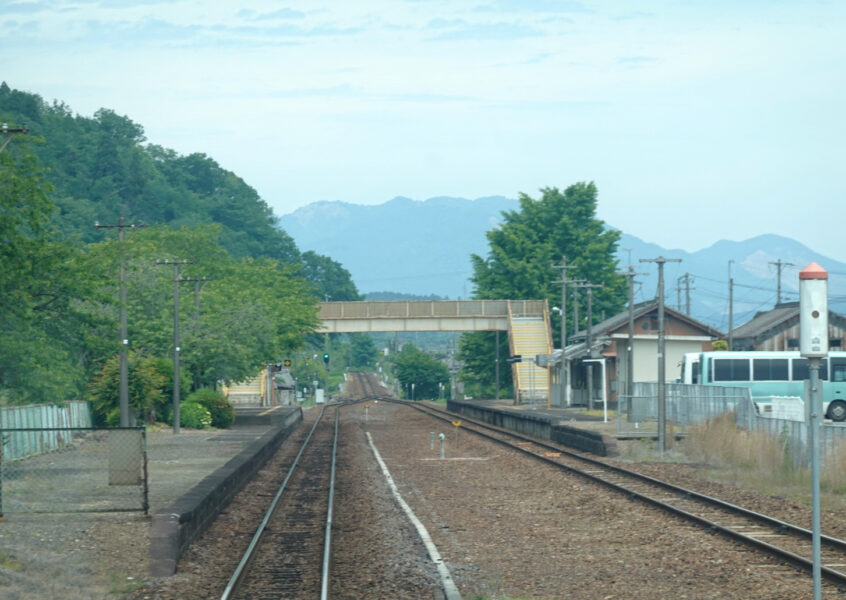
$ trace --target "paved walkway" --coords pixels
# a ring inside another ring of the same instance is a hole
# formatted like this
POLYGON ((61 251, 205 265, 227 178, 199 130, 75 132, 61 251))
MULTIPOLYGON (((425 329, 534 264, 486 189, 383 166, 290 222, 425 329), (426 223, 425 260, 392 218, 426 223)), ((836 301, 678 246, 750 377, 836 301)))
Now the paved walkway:
POLYGON ((493 408, 500 410, 524 413, 531 413, 548 417, 554 423, 561 423, 571 426, 613 436, 617 435, 617 425, 616 416, 609 411, 608 421, 604 421, 603 417, 584 414, 584 407, 547 408, 546 404, 541 402, 532 403, 528 402, 524 404, 515 406, 512 399, 490 399, 488 400, 461 400, 460 402, 493 408))
POLYGON ((271 409, 258 409, 236 412, 236 421, 230 429, 210 430, 181 429, 180 434, 174 434, 172 429, 147 432, 148 469, 150 513, 163 509, 180 498, 206 477, 212 474, 250 445, 279 424, 269 417, 278 413, 288 413, 292 408, 279 406, 271 409))

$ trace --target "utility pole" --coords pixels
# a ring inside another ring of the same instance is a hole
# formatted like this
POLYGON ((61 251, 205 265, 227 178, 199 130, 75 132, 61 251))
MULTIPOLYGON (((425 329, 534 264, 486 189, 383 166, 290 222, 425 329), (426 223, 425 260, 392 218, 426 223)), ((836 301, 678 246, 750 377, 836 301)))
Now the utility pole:
POLYGON ((789 266, 796 266, 792 263, 783 262, 779 259, 774 262, 769 262, 770 265, 776 265, 777 269, 777 295, 776 304, 780 304, 782 299, 781 292, 782 268, 789 266))
MULTIPOLYGON (((592 345, 592 292, 593 288, 601 288, 604 284, 579 283, 574 285, 574 288, 585 288, 587 291, 587 306, 586 329, 586 340, 585 342, 588 359, 593 358, 592 345)), ((588 409, 593 411, 593 362, 587 362, 586 371, 588 399, 588 409)))
MULTIPOLYGON (((619 273, 627 278, 628 282, 628 338, 626 356, 626 376, 623 394, 630 400, 633 394, 633 349, 634 327, 634 279, 636 275, 646 276, 647 273, 636 273, 633 266, 629 264, 626 272, 619 273)), ((626 413, 630 413, 629 409, 626 413)))
POLYGON ((561 265, 553 265, 553 268, 561 269, 561 280, 552 283, 560 283, 562 287, 561 302, 561 324, 560 328, 561 346, 561 362, 559 370, 559 382, 562 392, 562 406, 568 406, 571 404, 570 399, 569 373, 564 353, 567 345, 567 333, 566 322, 567 318, 566 303, 566 288, 568 281, 571 283, 577 283, 585 280, 567 280, 567 270, 576 268, 575 265, 567 265, 566 255, 562 255, 562 261, 561 265))
POLYGON ((684 311, 689 317, 690 313, 690 306, 691 274, 686 272, 685 274, 677 278, 677 293, 678 297, 677 304, 679 311, 684 311), (684 282, 685 298, 684 309, 682 306, 681 296, 682 286, 682 279, 684 282))
POLYGON ((102 225, 97 222, 93 225, 97 229, 118 229, 121 259, 119 270, 119 301, 120 339, 121 348, 120 353, 120 372, 119 395, 120 427, 128 427, 134 425, 129 408, 128 379, 128 348, 129 344, 127 324, 126 301, 125 262, 124 252, 125 229, 134 229, 145 226, 136 224, 128 225, 124 224, 124 218, 120 217, 117 225, 102 225))
POLYGON ((0 126, 0 134, 2 134, 5 139, 0 146, 0 154, 4 151, 11 141, 14 136, 18 134, 28 134, 30 130, 24 127, 17 128, 13 127, 9 127, 7 123, 3 123, 0 126))
POLYGON ((659 323, 658 340, 658 416, 659 438, 659 449, 661 456, 667 450, 666 429, 666 391, 665 360, 665 326, 664 303, 664 276, 663 272, 664 264, 668 262, 681 262, 681 259, 668 259, 660 256, 654 259, 640 259, 640 262, 653 262, 658 264, 659 279, 658 284, 658 319, 659 323))
POLYGON ((199 294, 202 288, 202 284, 209 281, 213 281, 213 278, 205 277, 199 278, 181 278, 181 282, 194 282, 194 316, 195 320, 199 320, 199 294))
POLYGON ((499 401, 500 385, 500 333, 498 329, 495 332, 495 399, 499 401))
POLYGON ((731 266, 734 261, 730 259, 728 262, 728 271, 729 277, 728 281, 729 287, 729 304, 728 327, 728 351, 733 351, 733 279, 731 273, 731 266))
MULTIPOLYGON (((193 324, 196 329, 199 329, 200 315, 200 306, 199 295, 204 283, 214 279, 206 277, 199 278, 181 278, 180 282, 194 282, 194 311, 193 324)), ((199 373, 194 372, 194 383, 195 389, 200 386, 199 373)))
POLYGON ((685 272, 685 312, 689 317, 691 313, 691 300, 690 302, 691 280, 690 273, 685 272))
POLYGON ((579 332, 579 321, 578 298, 577 294, 579 286, 573 286, 573 322, 574 332, 579 332))
POLYGON ((179 283, 182 281, 179 276, 179 269, 181 265, 195 264, 194 261, 174 259, 172 260, 156 260, 155 265, 172 265, 174 269, 174 325, 173 344, 174 348, 173 355, 173 391, 172 395, 173 403, 173 434, 180 434, 180 390, 179 385, 180 381, 179 362, 180 351, 179 342, 179 283))

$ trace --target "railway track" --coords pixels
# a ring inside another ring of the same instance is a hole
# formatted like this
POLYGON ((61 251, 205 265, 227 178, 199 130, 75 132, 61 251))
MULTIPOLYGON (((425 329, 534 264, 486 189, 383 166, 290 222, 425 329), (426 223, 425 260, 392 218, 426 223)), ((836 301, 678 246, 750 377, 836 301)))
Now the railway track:
POLYGON ((222 595, 221 600, 249 598, 326 598, 329 581, 329 558, 331 547, 332 509, 340 406, 334 409, 334 420, 325 418, 327 408, 323 407, 311 430, 278 490, 252 540, 222 595))
MULTIPOLYGON (((691 522, 713 533, 717 533, 744 544, 804 571, 810 573, 812 568, 811 532, 805 528, 687 489, 610 464, 567 448, 496 427, 426 404, 409 402, 390 397, 374 380, 373 374, 357 374, 355 390, 366 400, 371 399, 402 403, 437 419, 450 422, 460 419, 462 428, 498 444, 519 452, 557 468, 573 473, 691 522)), ((822 577, 837 586, 846 587, 846 541, 823 535, 822 542, 822 577)))

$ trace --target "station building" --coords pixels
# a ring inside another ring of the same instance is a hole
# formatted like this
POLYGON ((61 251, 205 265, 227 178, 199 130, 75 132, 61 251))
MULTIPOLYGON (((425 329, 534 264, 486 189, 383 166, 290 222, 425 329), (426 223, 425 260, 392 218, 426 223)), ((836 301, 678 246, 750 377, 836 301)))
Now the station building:
MULTIPOLYGON (((564 352, 557 350, 551 358, 550 369, 553 379, 550 402, 554 406, 580 405, 585 406, 616 402, 628 377, 627 368, 630 311, 628 309, 592 326, 589 348, 586 329, 569 336, 564 352), (558 378, 559 367, 562 356, 569 366, 570 390, 565 390, 558 378), (588 383, 589 373, 592 378, 593 386, 588 383), (588 396, 589 390, 592 396, 592 403, 588 396)), ((685 314, 665 305, 664 310, 665 344, 665 377, 668 382, 675 381, 679 374, 680 364, 685 353, 711 350, 712 341, 726 337, 723 333, 685 314)), ((634 323, 632 342, 633 381, 654 382, 658 380, 658 300, 651 300, 633 305, 631 312, 634 323)))

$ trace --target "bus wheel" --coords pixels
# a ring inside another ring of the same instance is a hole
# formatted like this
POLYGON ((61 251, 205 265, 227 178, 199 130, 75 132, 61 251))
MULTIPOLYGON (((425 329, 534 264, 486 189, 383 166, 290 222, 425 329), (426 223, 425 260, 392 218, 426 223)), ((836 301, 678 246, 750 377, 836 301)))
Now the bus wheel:
POLYGON ((830 403, 828 409, 828 416, 834 421, 840 422, 846 420, 846 402, 841 400, 837 400, 830 403))

